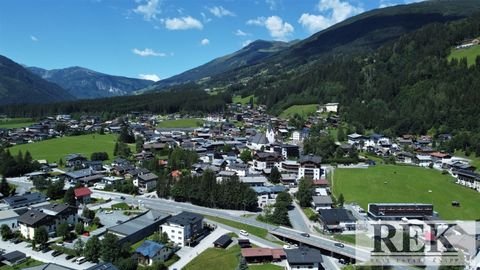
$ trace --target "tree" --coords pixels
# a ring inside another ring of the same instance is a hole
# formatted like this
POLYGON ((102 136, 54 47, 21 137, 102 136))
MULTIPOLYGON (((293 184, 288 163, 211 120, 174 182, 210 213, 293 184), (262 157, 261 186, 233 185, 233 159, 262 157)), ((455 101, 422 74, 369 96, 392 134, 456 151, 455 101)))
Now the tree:
POLYGON ((91 160, 94 161, 104 161, 109 159, 108 153, 106 152, 95 152, 91 154, 91 160))
POLYGON ((168 267, 162 262, 158 261, 154 261, 154 263, 150 266, 143 268, 146 270, 168 270, 168 267))
POLYGON ((343 193, 340 193, 339 197, 338 198, 337 203, 339 207, 343 207, 345 201, 343 193))
POLYGON ((84 255, 88 261, 95 262, 93 263, 98 263, 100 255, 101 245, 101 243, 98 237, 99 236, 94 235, 86 242, 84 250, 84 255))
POLYGON ((64 198, 64 202, 72 206, 76 206, 76 200, 74 192, 74 188, 73 187, 69 187, 65 193, 64 198))
POLYGON ((64 167, 64 163, 62 158, 60 158, 58 162, 58 166, 61 168, 64 167))
POLYGON ((2 238, 3 241, 9 240, 12 236, 12 232, 9 226, 5 224, 2 224, 0 228, 0 234, 2 238))
POLYGON ((248 265, 244 257, 240 255, 239 256, 239 263, 236 269, 237 270, 249 270, 248 265))
POLYGON ((298 190, 296 196, 298 200, 301 207, 307 207, 311 205, 312 198, 313 192, 313 182, 311 179, 307 178, 303 178, 299 180, 298 190))
POLYGON ((119 142, 127 143, 135 143, 135 138, 133 134, 126 124, 124 124, 121 129, 118 139, 119 142))
POLYGON ((144 142, 143 138, 141 136, 137 136, 136 139, 135 143, 136 145, 136 152, 138 153, 142 152, 143 148, 144 142))
POLYGON ((68 223, 64 222, 63 222, 58 225, 57 224, 56 233, 58 237, 62 237, 64 241, 65 240, 68 239, 70 235, 70 232, 68 223))
POLYGON ((75 253, 76 256, 80 256, 84 253, 84 249, 85 245, 82 239, 80 237, 75 243, 73 248, 75 252, 75 253))
POLYGON ((85 230, 84 225, 82 222, 78 222, 75 226, 75 232, 79 235, 83 234, 84 230, 85 230))
POLYGON ((167 244, 171 241, 170 240, 168 234, 165 232, 163 232, 160 239, 160 243, 167 244))
POLYGON ((339 127, 337 133, 337 139, 340 143, 341 142, 345 141, 346 137, 344 130, 342 127, 339 127))
POLYGON ((240 155, 240 159, 245 163, 247 163, 252 160, 252 154, 250 150, 246 149, 247 150, 243 150, 240 155))
POLYGON ((86 207, 85 206, 82 212, 82 216, 88 219, 93 220, 95 217, 95 212, 91 210, 86 207))
POLYGON ((63 198, 64 194, 64 180, 62 179, 60 179, 54 182, 50 181, 49 180, 49 185, 48 185, 46 193, 47 197, 48 197, 55 200, 56 199, 58 199, 63 198))
POLYGON ((10 187, 5 177, 2 177, 0 184, 0 193, 5 196, 8 196, 10 193, 10 187))
POLYGON ((47 227, 42 226, 40 227, 35 229, 34 231, 34 235, 33 240, 35 244, 39 244, 41 246, 45 245, 47 243, 48 239, 48 232, 46 228, 47 227))
POLYGON ((120 253, 120 248, 118 245, 118 238, 115 234, 107 233, 101 242, 101 247, 100 251, 102 260, 105 262, 114 262, 120 253))
MULTIPOLYGON (((129 257, 130 258, 118 258, 115 264, 119 270, 136 270, 138 266, 138 264, 133 258, 129 257)), ((151 268, 146 268, 149 269, 151 268)))
POLYGON ((281 174, 278 169, 278 168, 274 166, 271 170, 271 172, 268 179, 269 179, 270 182, 275 184, 279 183, 282 178, 281 174))

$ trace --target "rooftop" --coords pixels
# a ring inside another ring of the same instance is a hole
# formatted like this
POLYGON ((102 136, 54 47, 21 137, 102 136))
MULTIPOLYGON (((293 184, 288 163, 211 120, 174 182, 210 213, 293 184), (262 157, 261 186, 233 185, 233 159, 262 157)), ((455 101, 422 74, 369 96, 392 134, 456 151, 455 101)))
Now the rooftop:
POLYGON ((197 222, 203 220, 203 216, 195 213, 183 211, 179 214, 175 216, 169 217, 171 218, 167 221, 170 223, 178 224, 184 226, 196 223, 197 222))
POLYGON ((160 250, 164 248, 164 245, 150 240, 146 240, 134 251, 137 253, 139 253, 146 257, 152 258, 156 256, 160 250))
POLYGON ((308 248, 304 246, 301 247, 297 249, 289 249, 285 250, 288 263, 291 264, 307 264, 322 263, 323 261, 322 256, 319 250, 308 248))

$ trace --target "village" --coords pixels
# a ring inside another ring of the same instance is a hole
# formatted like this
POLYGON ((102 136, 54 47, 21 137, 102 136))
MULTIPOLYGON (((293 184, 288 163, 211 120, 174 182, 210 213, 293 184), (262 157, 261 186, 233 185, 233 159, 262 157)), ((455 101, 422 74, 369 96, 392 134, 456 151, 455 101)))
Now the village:
MULTIPOLYGON (((224 114, 198 116, 178 114, 163 116, 133 112, 128 115, 105 121, 95 116, 85 116, 75 119, 69 115, 52 116, 26 127, 0 130, 1 140, 15 157, 14 148, 55 140, 60 137, 97 136, 134 137, 130 142, 116 141, 113 157, 102 151, 91 153, 67 152, 58 160, 39 158, 32 154, 37 169, 24 174, 7 177, 11 192, 1 194, 0 220, 4 252, 1 262, 12 266, 29 260, 50 261, 63 269, 118 269, 107 260, 112 256, 124 256, 145 267, 169 267, 173 269, 188 268, 195 256, 209 248, 241 247, 242 262, 246 265, 271 264, 287 269, 297 269, 298 265, 323 269, 339 268, 352 261, 347 257, 330 257, 322 255, 311 245, 270 233, 269 237, 259 237, 243 226, 243 219, 257 226, 288 226, 299 232, 300 239, 331 239, 335 249, 343 250, 351 242, 343 240, 354 235, 358 223, 370 220, 432 220, 444 218, 445 211, 437 211, 437 205, 418 201, 371 201, 362 205, 344 198, 345 191, 334 191, 334 174, 343 169, 370 170, 381 164, 401 164, 406 167, 417 167, 427 171, 437 171, 462 188, 480 192, 480 176, 469 159, 437 150, 436 145, 452 139, 450 134, 442 134, 436 138, 426 135, 408 135, 390 137, 372 132, 361 134, 347 127, 342 118, 338 103, 318 104, 317 111, 302 118, 297 115, 286 119, 267 115, 264 105, 231 104, 224 114), (219 209, 203 202, 196 202, 177 192, 183 181, 210 178, 218 185, 243 185, 249 191, 240 191, 241 195, 255 194, 254 202, 240 201, 232 206, 222 207, 220 201, 215 202, 219 209), (322 156, 312 151, 311 137, 332 137, 332 143, 324 147, 319 143, 312 148, 334 148, 330 156, 322 156), (288 196, 284 221, 270 220, 285 199, 284 193, 288 196), (160 127, 162 122, 186 121, 196 123, 188 127, 160 127), (238 222, 232 224, 213 217, 227 213, 238 222), (199 204, 202 208, 186 207, 185 202, 199 204), (108 248, 115 249, 117 253, 108 254, 108 248), (216 209, 210 215, 208 208, 216 209)), ((463 207, 462 197, 447 198, 454 210, 463 207)), ((478 253, 468 250, 469 260, 475 261, 478 253)))

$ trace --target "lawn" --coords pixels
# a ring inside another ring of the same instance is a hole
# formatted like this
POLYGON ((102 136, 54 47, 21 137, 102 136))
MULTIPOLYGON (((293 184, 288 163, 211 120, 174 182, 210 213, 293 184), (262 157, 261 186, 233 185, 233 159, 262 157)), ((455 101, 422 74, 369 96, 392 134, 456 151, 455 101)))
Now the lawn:
POLYGON ((121 209, 119 210, 129 210, 130 208, 130 207, 127 203, 123 202, 119 203, 113 204, 111 206, 111 209, 117 210, 121 209))
POLYGON ((29 258, 27 260, 22 263, 12 266, 5 265, 1 267, 0 266, 0 270, 12 270, 23 269, 38 266, 44 264, 43 262, 37 261, 33 259, 29 258))
POLYGON ((459 60, 463 58, 467 58, 468 67, 469 66, 471 66, 475 64, 476 57, 480 55, 480 46, 477 45, 466 49, 453 49, 451 53, 448 57, 448 60, 452 60, 454 58, 459 60))
POLYGON ((256 97, 255 99, 254 95, 250 95, 243 98, 241 96, 237 95, 232 98, 232 103, 236 104, 241 103, 239 104, 245 105, 249 103, 250 103, 250 100, 253 96, 254 100, 254 104, 256 104, 256 97))
POLYGON ((236 269, 238 265, 239 261, 240 247, 236 245, 225 250, 223 249, 209 248, 196 257, 182 269, 186 270, 204 270, 206 269, 213 270, 236 269))
POLYGON ((166 120, 165 120, 161 122, 156 126, 159 128, 183 128, 200 127, 202 126, 204 121, 200 119, 194 118, 184 118, 186 119, 166 120))
POLYGON ((280 266, 272 264, 250 264, 249 266, 248 264, 248 269, 251 270, 282 270, 285 268, 280 266))
POLYGON ((478 205, 480 202, 480 194, 472 190, 456 184, 453 182, 453 178, 447 175, 442 175, 438 170, 408 166, 381 165, 364 169, 336 169, 334 175, 333 191, 337 197, 342 192, 346 202, 357 202, 362 208, 367 209, 367 203, 383 202, 416 203, 432 203, 434 206, 434 210, 438 212, 441 218, 449 220, 456 219, 472 220, 480 218, 480 214, 478 211, 478 205), (459 201, 461 205, 460 207, 452 207, 450 203, 454 200, 459 201))
POLYGON ((15 156, 20 150, 24 153, 28 150, 34 159, 45 159, 51 162, 58 162, 60 158, 64 159, 67 154, 78 153, 83 155, 89 159, 93 152, 107 152, 111 160, 114 158, 113 153, 117 135, 109 134, 106 135, 92 134, 87 135, 63 137, 28 144, 24 144, 11 147, 10 152, 15 156))
POLYGON ((298 114, 303 117, 307 117, 307 116, 316 112, 318 108, 318 104, 308 104, 306 105, 295 105, 291 106, 283 111, 279 116, 280 118, 284 118, 285 119, 289 118, 295 114, 298 114))
POLYGON ((311 220, 316 220, 318 216, 318 215, 312 208, 308 207, 309 208, 302 208, 303 211, 306 216, 311 220))
POLYGON ((266 239, 268 232, 266 229, 261 228, 241 223, 217 217, 205 215, 205 218, 209 219, 209 220, 221 223, 234 228, 241 229, 245 230, 251 234, 261 238, 266 239))
POLYGON ((28 118, 3 118, 5 119, 0 119, 0 128, 19 128, 29 126, 35 123, 32 119, 28 118))

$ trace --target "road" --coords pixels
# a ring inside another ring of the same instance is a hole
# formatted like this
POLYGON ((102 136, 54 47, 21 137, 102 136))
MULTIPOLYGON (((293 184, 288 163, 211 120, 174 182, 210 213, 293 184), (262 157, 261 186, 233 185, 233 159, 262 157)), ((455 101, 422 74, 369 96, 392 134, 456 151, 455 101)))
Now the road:
POLYGON ((138 197, 110 192, 91 190, 96 194, 102 194, 113 199, 117 199, 121 196, 125 196, 125 202, 138 205, 139 204, 145 207, 174 214, 183 211, 191 211, 201 214, 214 216, 266 229, 275 235, 281 236, 311 245, 335 253, 362 261, 367 260, 369 255, 368 251, 361 249, 357 249, 353 245, 345 244, 343 248, 333 245, 337 242, 328 238, 320 236, 314 235, 308 238, 303 237, 299 234, 304 231, 295 230, 268 224, 255 220, 242 217, 237 215, 230 215, 230 210, 216 209, 209 208, 193 205, 189 203, 182 203, 164 199, 138 197))
POLYGON ((304 232, 309 232, 311 231, 310 222, 306 222, 304 218, 304 214, 301 209, 299 205, 295 202, 293 202, 293 207, 292 209, 288 211, 288 213, 292 227, 296 230, 304 232))

